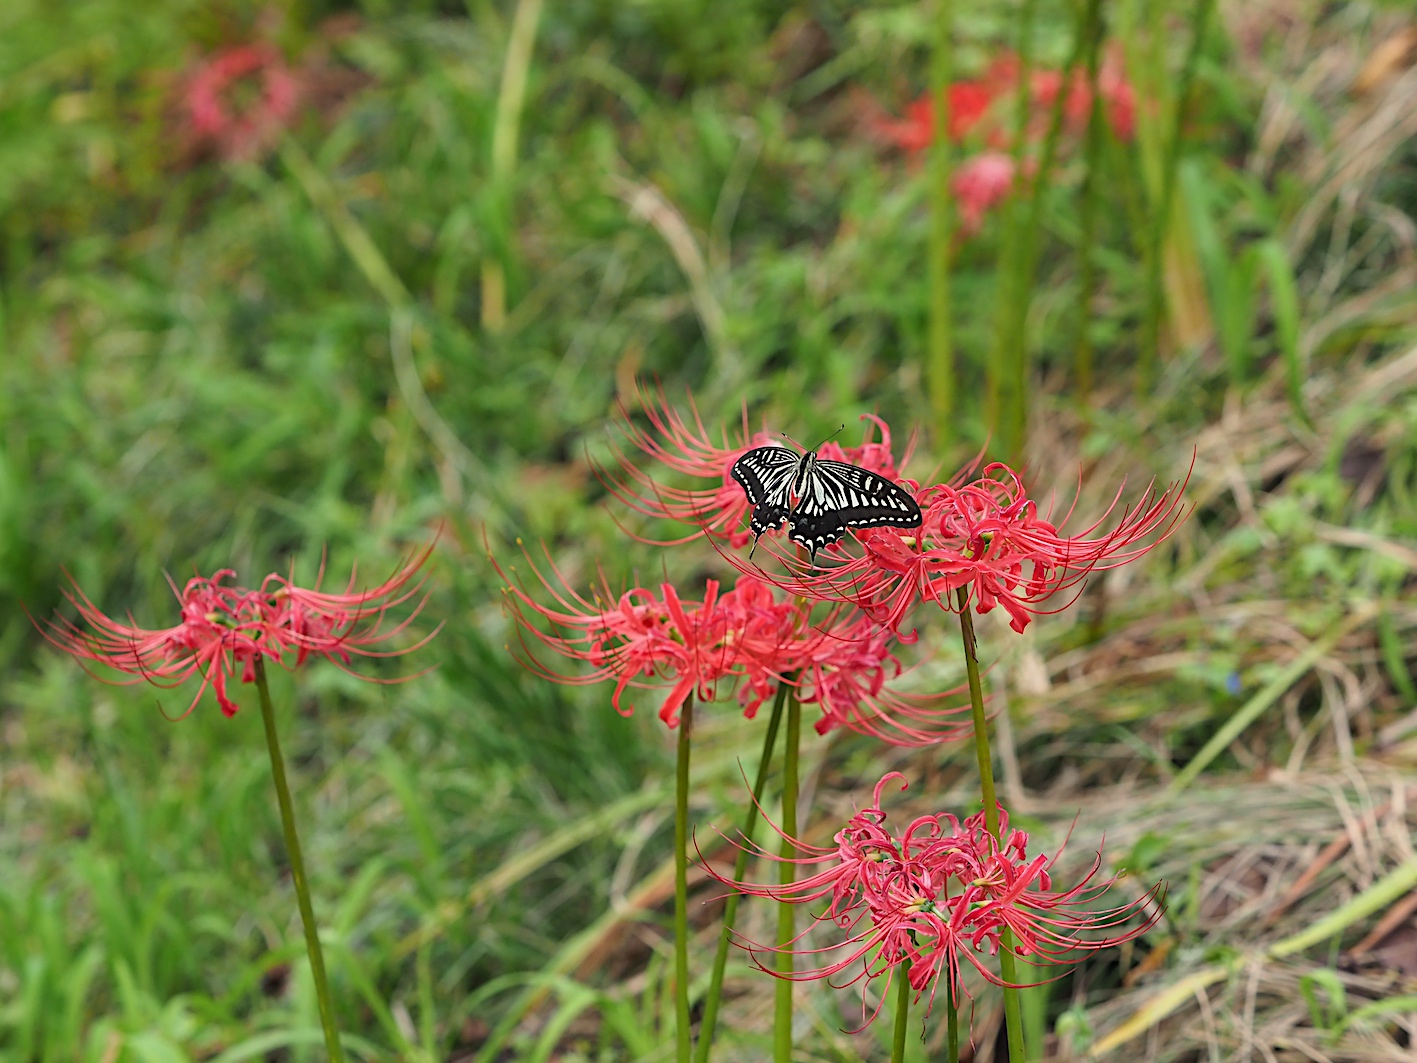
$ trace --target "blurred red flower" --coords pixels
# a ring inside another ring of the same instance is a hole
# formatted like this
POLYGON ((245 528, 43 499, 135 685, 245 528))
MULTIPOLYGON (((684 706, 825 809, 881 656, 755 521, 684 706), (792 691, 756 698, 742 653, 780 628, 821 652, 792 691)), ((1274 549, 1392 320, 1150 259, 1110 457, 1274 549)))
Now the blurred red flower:
POLYGON ((355 592, 353 575, 346 593, 330 594, 297 586, 292 579, 271 574, 256 591, 229 584, 236 574, 231 568, 190 579, 181 591, 172 585, 180 606, 180 623, 166 629, 145 629, 107 617, 74 582, 65 596, 78 612, 77 622, 58 616, 38 627, 51 643, 82 661, 91 661, 133 677, 120 683, 145 681, 161 686, 176 686, 197 674, 202 683, 182 716, 189 715, 209 687, 228 718, 239 710, 229 696, 228 681, 254 682, 257 660, 289 667, 301 665, 312 655, 328 659, 344 668, 353 656, 378 657, 399 655, 421 647, 437 633, 437 628, 411 646, 395 650, 374 649, 402 632, 421 610, 426 594, 403 621, 387 629, 382 625, 389 610, 406 603, 423 589, 423 579, 413 580, 432 552, 429 546, 378 587, 355 592))
MULTIPOLYGON (((962 232, 966 237, 978 232, 985 214, 1010 194, 1016 163, 1005 149, 1009 141, 1003 103, 1017 93, 1021 65, 1011 52, 997 56, 979 79, 957 81, 949 87, 950 116, 948 134, 951 142, 962 143, 973 134, 981 133, 985 149, 966 157, 957 167, 951 185, 959 205, 962 232)), ((1098 92, 1105 106, 1104 117, 1119 140, 1129 140, 1135 133, 1136 93, 1126 77, 1122 52, 1114 46, 1105 52, 1098 74, 1098 92)), ((911 155, 924 151, 933 142, 935 125, 933 96, 928 92, 906 105, 903 118, 877 117, 868 120, 870 132, 911 155)), ((1047 131, 1051 109, 1063 88, 1064 74, 1057 69, 1034 69, 1028 86, 1032 115, 1025 132, 1026 141, 1039 141, 1047 131)), ((1066 129, 1074 137, 1085 131, 1091 108, 1092 91, 1084 71, 1076 70, 1062 104, 1066 129)))
MULTIPOLYGON (((927 148, 934 140, 935 112, 933 95, 928 92, 907 104, 903 119, 879 119, 872 123, 872 129, 878 135, 906 152, 917 153, 927 148)), ((967 80, 954 83, 948 88, 949 106, 949 120, 948 137, 955 142, 960 142, 985 119, 995 99, 994 89, 984 82, 967 80)))
POLYGON ((267 44, 246 44, 223 49, 197 62, 186 76, 182 102, 190 124, 190 134, 196 142, 211 144, 222 158, 229 161, 250 161, 260 158, 272 148, 283 131, 294 121, 301 97, 301 84, 275 47, 267 44))

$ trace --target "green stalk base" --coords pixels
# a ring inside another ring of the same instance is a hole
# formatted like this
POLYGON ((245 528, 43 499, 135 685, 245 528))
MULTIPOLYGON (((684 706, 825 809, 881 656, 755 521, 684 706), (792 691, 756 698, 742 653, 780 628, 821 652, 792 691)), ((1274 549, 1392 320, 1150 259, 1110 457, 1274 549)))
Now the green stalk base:
POLYGON ((331 996, 301 848, 296 828, 293 806, 280 746, 274 713, 262 659, 257 656, 255 664, 255 683, 259 697, 286 847, 307 947, 327 1051, 331 1063, 343 1063, 344 1057, 335 1020, 331 996))

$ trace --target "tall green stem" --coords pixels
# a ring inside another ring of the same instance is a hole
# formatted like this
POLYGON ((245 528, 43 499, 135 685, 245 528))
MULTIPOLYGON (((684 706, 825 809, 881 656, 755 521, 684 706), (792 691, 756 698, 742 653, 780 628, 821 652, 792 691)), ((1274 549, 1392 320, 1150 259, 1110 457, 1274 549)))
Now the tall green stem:
POLYGON ((907 958, 902 960, 900 967, 895 976, 898 980, 891 1059, 891 1063, 904 1063, 910 1000, 910 985, 909 978, 910 962, 907 958))
POLYGON ((307 947, 328 1055, 331 1063, 343 1063, 344 1057, 335 1020, 331 996, 300 844, 296 828, 293 806, 281 751, 274 713, 262 659, 257 655, 255 662, 255 682, 259 697, 286 847, 307 947))
POLYGON ((951 181, 953 162, 949 131, 951 117, 949 91, 953 75, 953 0, 938 0, 936 36, 931 86, 934 103, 934 127, 930 153, 930 196, 929 283, 930 287, 928 383, 934 423, 937 454, 946 455, 952 441, 956 383, 950 283, 950 248, 953 226, 951 181))
POLYGON ((677 1052, 676 1057, 679 1063, 691 1063, 691 1045, 689 991, 687 898, 688 836, 688 805, 691 744, 694 700, 692 692, 685 700, 679 719, 676 763, 674 885, 675 985, 677 1052))
POLYGON ((1008 444, 1009 461, 1016 460, 1023 446, 1027 419, 1029 363, 1027 340, 1027 328, 1037 268, 1045 192, 1057 154, 1064 123, 1064 106, 1071 93, 1075 75, 1089 40, 1095 9, 1101 0, 1090 0, 1080 11, 1072 49, 1063 72, 1059 90, 1053 101, 1049 124, 1035 174, 1028 187, 1027 214, 1018 235, 1007 321, 1000 321, 1002 351, 1008 365, 1006 376, 1014 382, 1007 393, 1008 401, 1000 411, 1001 438, 1008 444))
MULTIPOLYGON (((721 989, 741 896, 737 891, 729 893, 725 905, 722 928, 712 969, 694 1058, 696 1063, 708 1063, 720 1007, 721 989)), ((780 683, 768 723, 757 773, 752 792, 752 800, 745 812, 741 829, 742 842, 735 862, 733 881, 742 881, 746 873, 750 849, 760 815, 760 808, 789 685, 786 681, 780 683)))
POLYGON ((952 980, 947 986, 947 1063, 959 1063, 959 1032, 958 1009, 955 987, 952 980))
MULTIPOLYGON (((801 720, 800 705, 794 689, 787 692, 785 746, 783 760, 782 832, 785 836, 780 847, 780 885, 790 885, 796 878, 796 864, 788 862, 798 854, 789 839, 798 835, 797 810, 799 794, 799 776, 798 772, 801 720)), ((792 1034, 794 983, 791 979, 794 971, 791 947, 795 934, 795 907, 783 902, 778 907, 776 973, 781 976, 776 983, 774 1027, 774 1063, 791 1063, 793 1040, 792 1034)))
POLYGON ((1163 163, 1162 185, 1151 224, 1147 261, 1147 297, 1137 382, 1139 391, 1144 394, 1150 390, 1159 356, 1160 332, 1163 299, 1162 284, 1163 265, 1162 261, 1165 233, 1170 226, 1185 115, 1214 0, 1195 0, 1191 23, 1191 41, 1180 78, 1172 127, 1163 163))
MULTIPOLYGON (((968 586, 962 586, 956 591, 973 717, 973 726, 986 828, 996 841, 1000 841, 1000 829, 997 799, 977 655, 977 645, 970 608, 968 586)), ((1001 945, 999 955, 1001 979, 1005 984, 1003 991, 1007 1035, 1011 1063, 1023 1063, 1027 1059, 1018 989, 1012 988, 1018 984, 1012 932, 1002 927, 1000 934, 1001 945)))
POLYGON ((1023 382, 1015 378, 1012 337, 1016 301, 1020 298, 1019 275, 1023 265, 1018 206, 1026 185, 1024 157, 1028 126, 1032 111, 1030 88, 1032 78, 1033 24, 1037 0, 1022 0, 1018 24, 1016 51, 1019 61, 1011 148, 1014 170, 1011 192, 1001 205, 1001 242, 997 273, 999 280, 996 293, 994 333, 986 364, 986 401, 990 430, 996 434, 994 442, 1011 460, 1017 441, 1007 437, 1012 411, 1020 400, 1015 397, 1015 390, 1022 388, 1023 382))
POLYGON ((1099 90, 1100 48, 1103 35, 1100 0, 1089 0, 1084 29, 1087 40, 1086 66, 1090 105, 1085 135, 1085 174, 1081 191, 1080 213, 1078 326, 1074 362, 1074 381, 1080 406, 1086 411, 1089 404, 1093 372, 1093 353, 1091 333, 1092 314, 1096 285, 1096 265, 1094 259, 1099 174, 1104 132, 1102 103, 1099 90))

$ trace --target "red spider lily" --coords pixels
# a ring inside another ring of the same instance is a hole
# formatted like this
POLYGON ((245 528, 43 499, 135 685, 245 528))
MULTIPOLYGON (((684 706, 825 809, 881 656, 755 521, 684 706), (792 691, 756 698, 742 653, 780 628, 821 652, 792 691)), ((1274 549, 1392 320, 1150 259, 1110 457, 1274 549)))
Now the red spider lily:
POLYGON ((228 692, 228 681, 254 682, 258 660, 295 668, 312 655, 327 658, 344 668, 352 656, 393 656, 416 649, 434 636, 436 630, 412 646, 392 652, 370 649, 401 633, 422 608, 421 600, 405 621, 384 631, 382 623, 388 610, 406 602, 421 590, 422 582, 408 586, 430 554, 431 546, 379 587, 357 593, 351 588, 341 595, 300 588, 290 579, 271 574, 256 591, 228 584, 235 570, 223 569, 208 577, 194 576, 180 592, 172 585, 181 607, 181 621, 171 628, 151 630, 108 618, 75 583, 64 595, 78 611, 78 623, 58 616, 40 628, 50 643, 84 661, 92 661, 133 677, 120 683, 150 682, 160 686, 175 686, 198 674, 203 682, 180 719, 189 714, 210 687, 226 717, 239 711, 228 692))
POLYGON ((801 855, 780 858, 761 845, 748 846, 759 857, 819 870, 786 884, 738 882, 722 877, 706 862, 708 873, 738 892, 793 904, 831 900, 810 926, 784 947, 739 942, 752 953, 756 966, 774 976, 803 981, 849 975, 837 988, 863 981, 863 1027, 877 1016, 866 1014, 867 988, 878 978, 886 979, 878 998, 884 1000, 897 967, 908 959, 910 984, 917 996, 933 998, 942 980, 956 1000, 963 989, 960 970, 966 961, 992 984, 1007 985, 986 961, 1001 950, 1004 927, 1014 934, 1013 953, 1026 960, 1057 965, 1077 964, 1087 954, 1140 936, 1160 919, 1159 886, 1127 904, 1097 911, 1094 906, 1116 880, 1095 881, 1101 856, 1077 886, 1062 892, 1053 891, 1049 871, 1059 857, 1027 857, 1028 834, 1007 829, 1007 815, 1000 809, 1002 846, 985 830, 983 811, 961 822, 947 813, 917 817, 898 835, 887 829, 880 793, 889 781, 904 778, 894 771, 877 782, 871 807, 857 813, 835 837, 835 847, 816 847, 772 828, 801 855), (799 947, 807 935, 826 922, 847 933, 844 941, 822 948, 799 947), (807 960, 808 968, 784 975, 774 971, 771 956, 784 950, 807 960))
MULTIPOLYGON (((675 474, 712 482, 712 486, 688 488, 665 484, 638 467, 626 454, 616 452, 619 477, 604 473, 601 478, 616 498, 643 515, 697 525, 698 530, 680 539, 665 542, 635 537, 659 545, 677 545, 705 535, 726 541, 737 549, 753 538, 746 525, 749 507, 742 489, 729 473, 732 466, 747 450, 777 442, 777 438, 765 432, 750 433, 745 410, 738 438, 730 440, 726 431, 715 442, 690 398, 688 419, 670 406, 665 396, 640 389, 641 404, 650 425, 647 430, 636 425, 622 408, 622 427, 628 440, 635 448, 675 474)), ((862 446, 844 448, 830 441, 819 448, 821 457, 851 462, 894 480, 898 477, 889 428, 879 417, 867 414, 860 418, 877 426, 881 439, 873 442, 869 425, 862 446)), ((908 448, 902 462, 910 457, 908 448)))
POLYGON ((938 694, 919 694, 898 690, 893 683, 905 673, 893 649, 894 633, 859 614, 833 627, 813 629, 819 638, 801 640, 793 669, 802 704, 818 704, 823 714, 814 727, 822 735, 840 726, 900 746, 921 746, 956 740, 971 733, 970 707, 968 702, 949 704, 966 692, 962 686, 938 694))
POLYGON ((199 63, 187 79, 183 101, 195 140, 212 143, 223 158, 233 161, 247 161, 258 158, 270 149, 295 116, 301 95, 300 82, 274 47, 264 44, 250 44, 225 49, 199 63))
POLYGON ((955 592, 962 587, 981 615, 1000 605, 1010 614, 1010 626, 1021 633, 1035 615, 1061 611, 1071 600, 1056 608, 1044 608, 1052 596, 1077 586, 1091 573, 1132 562, 1169 537, 1184 515, 1180 499, 1189 476, 1158 494, 1148 490, 1138 505, 1126 508, 1112 531, 1098 533, 1120 503, 1121 489, 1101 516, 1072 537, 1061 532, 1071 512, 1056 523, 1040 513, 1036 501, 1029 497, 1018 474, 1002 463, 987 465, 981 478, 965 485, 939 484, 921 491, 917 497, 924 517, 920 531, 903 534, 889 528, 873 529, 858 534, 862 553, 823 570, 811 569, 791 555, 775 551, 791 575, 777 583, 783 589, 818 600, 848 603, 862 608, 872 619, 896 632, 916 603, 929 602, 946 609, 956 609, 955 592))
MULTIPOLYGON (((703 701, 716 701, 719 682, 745 681, 741 699, 749 718, 773 691, 790 658, 794 630, 801 624, 804 607, 778 601, 768 586, 750 577, 741 578, 734 589, 721 595, 717 580, 707 580, 702 601, 685 601, 671 583, 662 583, 658 593, 638 587, 616 596, 603 581, 590 601, 573 590, 547 555, 558 586, 531 566, 556 603, 546 606, 509 580, 503 596, 520 629, 559 655, 592 665, 588 674, 568 675, 542 665, 523 636, 527 666, 546 679, 579 685, 615 680, 612 706, 626 716, 634 709, 621 703, 628 687, 668 689, 658 715, 670 727, 677 726, 680 708, 691 694, 703 701), (552 632, 542 631, 535 618, 550 622, 552 632)), ((489 555, 500 576, 508 577, 489 555)))
POLYGON ((531 567, 554 601, 546 606, 513 582, 489 554, 492 565, 508 582, 504 598, 522 634, 524 661, 537 676, 578 686, 615 681, 612 705, 625 716, 634 711, 623 700, 629 687, 666 690, 659 715, 670 728, 677 725, 679 710, 690 693, 707 703, 718 699, 720 683, 735 684, 745 717, 752 718, 783 681, 794 685, 803 703, 818 705, 823 715, 815 726, 821 735, 840 726, 899 746, 919 746, 957 739, 969 733, 968 704, 948 704, 962 693, 958 688, 934 695, 898 691, 892 683, 905 671, 891 650, 893 635, 861 616, 841 622, 833 612, 811 624, 809 603, 783 601, 768 582, 744 575, 730 591, 721 594, 718 581, 708 580, 702 602, 688 601, 667 581, 654 590, 638 587, 616 595, 602 580, 589 599, 575 592, 548 556, 551 578, 531 567), (558 655, 590 665, 588 672, 567 675, 540 661, 526 635, 558 655))

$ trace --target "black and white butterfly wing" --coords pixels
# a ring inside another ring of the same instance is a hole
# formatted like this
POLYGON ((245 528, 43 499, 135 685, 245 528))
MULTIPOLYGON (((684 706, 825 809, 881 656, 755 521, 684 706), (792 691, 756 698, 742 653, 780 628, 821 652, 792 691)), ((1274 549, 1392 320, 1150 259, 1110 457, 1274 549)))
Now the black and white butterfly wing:
POLYGON ((923 522, 919 506, 904 489, 874 472, 848 463, 818 459, 813 464, 797 505, 790 513, 790 538, 808 549, 812 554, 842 539, 847 528, 894 527, 918 527, 923 522))
POLYGON ((800 456, 784 446, 764 446, 747 451, 731 467, 731 475, 743 488, 749 504, 753 507, 751 526, 754 533, 759 536, 772 529, 779 528, 791 512, 791 487, 801 461, 800 456))

